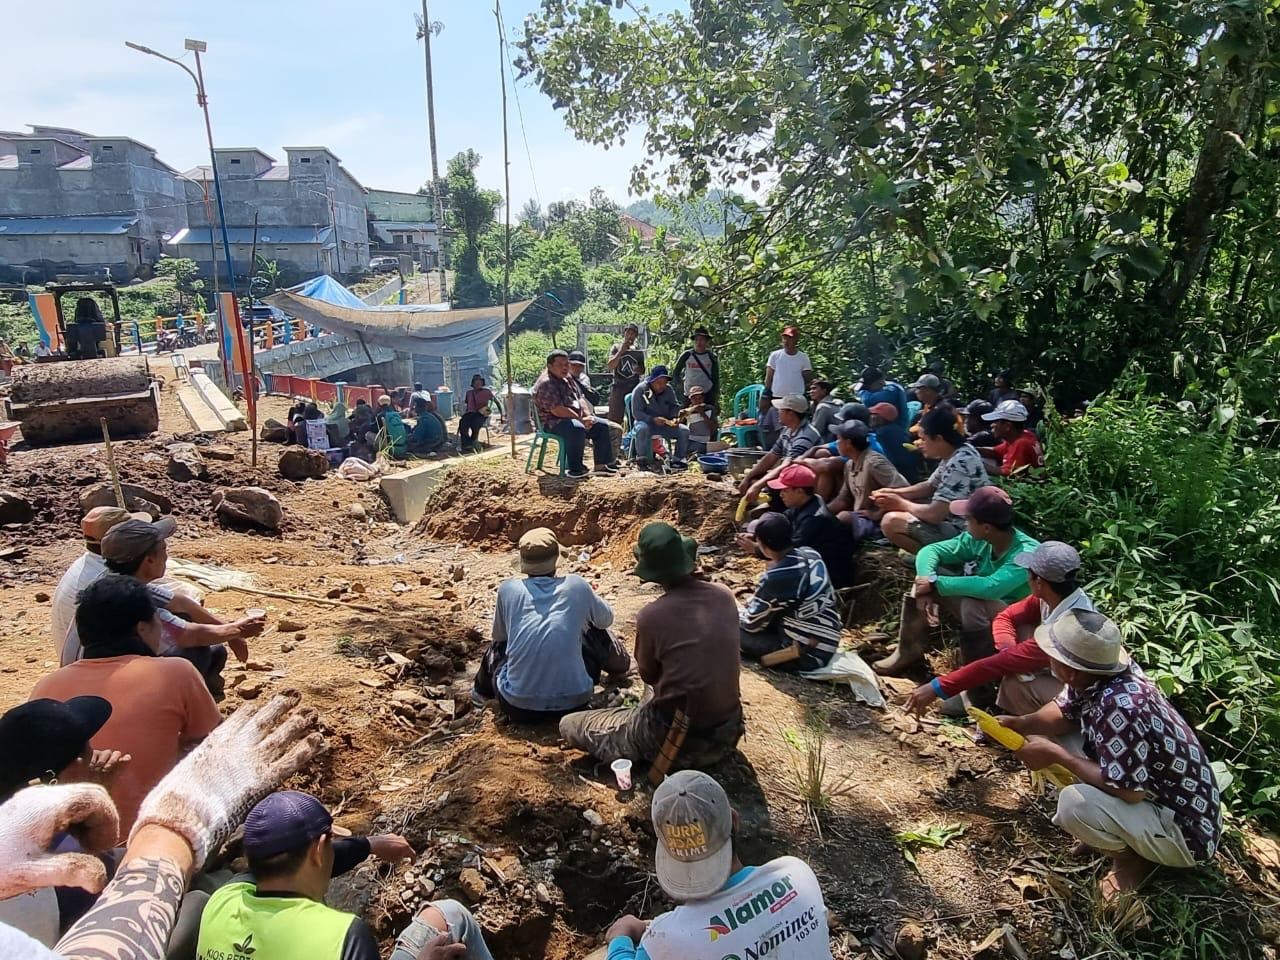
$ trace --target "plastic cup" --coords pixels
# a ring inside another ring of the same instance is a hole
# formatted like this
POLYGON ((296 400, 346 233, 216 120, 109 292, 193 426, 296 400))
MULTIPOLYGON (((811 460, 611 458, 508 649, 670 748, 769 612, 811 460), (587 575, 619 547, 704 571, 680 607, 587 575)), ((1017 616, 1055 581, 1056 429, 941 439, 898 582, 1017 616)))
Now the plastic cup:
POLYGON ((257 618, 265 618, 267 614, 267 610, 265 608, 257 607, 249 608, 245 611, 245 617, 250 619, 257 618))
POLYGON ((624 758, 615 760, 611 765, 611 769, 615 776, 619 791, 629 791, 632 787, 632 761, 624 758))

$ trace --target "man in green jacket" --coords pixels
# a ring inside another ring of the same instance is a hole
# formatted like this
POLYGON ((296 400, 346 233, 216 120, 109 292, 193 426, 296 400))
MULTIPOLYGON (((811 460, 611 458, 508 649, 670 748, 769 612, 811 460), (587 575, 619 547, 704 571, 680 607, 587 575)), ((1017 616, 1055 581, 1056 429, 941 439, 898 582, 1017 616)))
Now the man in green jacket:
POLYGON ((1007 604, 1028 596, 1029 588, 1024 568, 1013 562, 1018 555, 1036 549, 1038 542, 1014 526, 1014 508, 1009 493, 996 485, 977 488, 967 500, 952 502, 951 513, 966 518, 966 530, 957 537, 924 546, 915 557, 916 577, 911 593, 903 601, 898 647, 892 655, 873 665, 882 674, 897 674, 919 663, 924 656, 932 626, 937 624, 939 607, 960 622, 960 652, 965 663, 995 652, 991 629, 993 619, 1007 604))

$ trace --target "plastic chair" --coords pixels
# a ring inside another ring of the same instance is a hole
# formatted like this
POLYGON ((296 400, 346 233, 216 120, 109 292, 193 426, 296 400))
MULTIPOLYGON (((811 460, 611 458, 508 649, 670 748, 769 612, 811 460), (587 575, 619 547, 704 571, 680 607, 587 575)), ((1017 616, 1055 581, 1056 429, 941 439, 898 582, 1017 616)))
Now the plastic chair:
MULTIPOLYGON (((490 430, 490 422, 492 418, 492 414, 485 417, 480 427, 484 432, 485 438, 485 447, 492 446, 490 430)), ((466 411, 464 403, 453 403, 453 409, 455 416, 460 420, 462 416, 466 411)), ((500 416, 503 414, 503 410, 496 396, 490 400, 490 406, 496 408, 500 416)), ((459 435, 459 447, 461 447, 461 441, 459 435)))
POLYGON ((531 405, 531 411, 535 432, 530 448, 526 464, 526 473, 532 472, 532 468, 535 452, 537 452, 537 468, 540 473, 544 470, 544 462, 548 449, 548 442, 554 442, 557 446, 557 458, 559 473, 562 477, 568 470, 567 448, 564 440, 561 436, 543 429, 536 405, 531 405))
MULTIPOLYGON (((747 417, 758 416, 759 403, 764 391, 764 384, 753 384, 739 390, 734 396, 732 410, 732 422, 747 417)), ((737 447, 759 446, 761 442, 758 425, 741 425, 731 422, 722 427, 722 436, 731 437, 737 447)))

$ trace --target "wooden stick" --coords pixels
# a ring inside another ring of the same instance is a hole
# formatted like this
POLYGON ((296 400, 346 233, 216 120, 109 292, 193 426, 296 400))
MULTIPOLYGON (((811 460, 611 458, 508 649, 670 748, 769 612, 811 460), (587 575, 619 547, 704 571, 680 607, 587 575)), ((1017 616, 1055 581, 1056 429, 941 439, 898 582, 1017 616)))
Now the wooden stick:
POLYGON ((108 468, 118 506, 123 509, 127 509, 125 499, 114 458, 112 443, 106 418, 99 418, 104 440, 108 468))
POLYGON ((648 775, 649 783, 656 788, 661 784, 673 765, 686 738, 689 727, 687 716, 683 709, 677 709, 666 738, 651 766, 648 775))
POLYGON ((227 590, 280 599, 297 600, 324 605, 344 608, 373 613, 384 613, 382 609, 376 607, 302 594, 282 592, 237 585, 229 585, 216 588, 220 590, 227 590))

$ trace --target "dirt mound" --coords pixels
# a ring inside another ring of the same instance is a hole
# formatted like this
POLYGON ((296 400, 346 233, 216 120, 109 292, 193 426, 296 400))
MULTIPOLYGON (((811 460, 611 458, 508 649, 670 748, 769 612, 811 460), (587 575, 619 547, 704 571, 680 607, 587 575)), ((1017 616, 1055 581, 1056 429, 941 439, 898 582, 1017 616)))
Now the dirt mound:
POLYGON ((726 482, 713 482, 698 474, 665 477, 636 473, 614 478, 593 478, 581 484, 549 476, 527 476, 515 464, 460 465, 452 469, 427 505, 426 512, 414 533, 434 540, 459 541, 493 549, 510 549, 528 529, 550 527, 565 546, 589 546, 595 556, 629 560, 638 529, 655 520, 667 521, 703 544, 724 544, 733 534, 732 514, 737 502, 737 492, 726 482))

